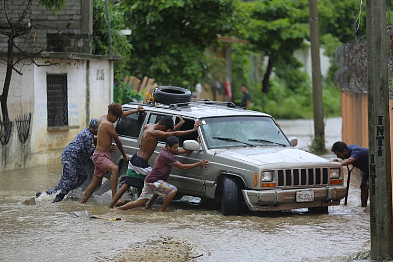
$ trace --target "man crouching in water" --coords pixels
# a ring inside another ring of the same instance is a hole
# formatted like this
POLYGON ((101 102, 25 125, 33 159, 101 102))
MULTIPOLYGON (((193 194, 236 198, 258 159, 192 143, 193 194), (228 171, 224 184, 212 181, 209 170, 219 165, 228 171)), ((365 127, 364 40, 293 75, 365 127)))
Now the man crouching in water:
POLYGON ((112 103, 108 107, 108 114, 100 117, 98 121, 97 141, 97 145, 92 157, 92 160, 95 166, 93 180, 86 190, 81 202, 82 204, 86 203, 96 188, 100 185, 105 174, 108 171, 112 172, 110 179, 111 190, 112 192, 112 199, 116 193, 118 174, 118 166, 110 160, 110 154, 113 138, 124 159, 128 161, 128 157, 125 153, 121 142, 113 125, 118 119, 137 112, 145 110, 140 105, 137 109, 124 112, 119 104, 112 103))
POLYGON ((177 161, 174 155, 190 152, 192 151, 182 149, 178 149, 179 145, 179 139, 174 136, 169 136, 166 141, 166 146, 162 149, 157 158, 152 169, 145 178, 144 185, 141 196, 136 201, 130 202, 116 209, 126 210, 138 207, 144 204, 153 197, 154 193, 165 197, 163 204, 159 211, 161 212, 165 212, 166 208, 177 192, 177 187, 166 182, 169 177, 172 167, 174 166, 183 170, 194 168, 200 166, 206 169, 208 166, 208 160, 202 160, 193 164, 182 164, 181 162, 177 161))

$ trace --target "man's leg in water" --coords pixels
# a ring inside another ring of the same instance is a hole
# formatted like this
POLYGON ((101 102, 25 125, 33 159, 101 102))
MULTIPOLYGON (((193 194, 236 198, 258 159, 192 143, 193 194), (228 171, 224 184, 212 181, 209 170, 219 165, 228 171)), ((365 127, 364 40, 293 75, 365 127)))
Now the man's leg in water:
POLYGON ((154 194, 153 196, 148 203, 145 208, 147 209, 151 209, 151 207, 157 198, 158 196, 158 194, 154 194))
POLYGON ((118 175, 118 171, 119 169, 117 165, 112 162, 107 167, 107 171, 111 172, 112 173, 110 179, 110 183, 112 194, 112 200, 115 197, 117 188, 118 175))
POLYGON ((170 202, 174 197, 176 195, 177 191, 176 191, 172 193, 167 195, 165 198, 165 199, 162 206, 159 211, 160 212, 165 212, 166 208, 170 202))
POLYGON ((83 184, 87 177, 87 174, 85 169, 81 164, 77 163, 73 163, 67 172, 63 172, 63 178, 62 176, 63 184, 61 188, 60 187, 60 192, 57 194, 55 199, 52 203, 59 202, 71 191, 77 188, 83 184))
POLYGON ((102 177, 94 176, 93 175, 93 179, 91 183, 86 190, 84 194, 83 198, 81 202, 83 204, 85 204, 95 190, 100 185, 102 181, 102 177))
POLYGON ((134 208, 141 206, 146 203, 149 199, 138 199, 138 200, 130 202, 126 204, 116 208, 116 209, 125 210, 131 209, 134 208))
POLYGON ((368 191, 369 188, 368 183, 367 184, 361 187, 361 206, 363 207, 367 207, 368 195, 369 192, 368 191))
MULTIPOLYGON (((75 162, 67 158, 68 157, 61 157, 62 168, 62 172, 61 177, 57 185, 45 191, 48 195, 52 194, 60 190, 65 187, 65 183, 68 177, 69 177, 69 173, 71 173, 73 172, 72 167, 72 162, 75 162)), ((43 192, 37 192, 35 197, 39 197, 42 193, 43 192)))
POLYGON ((130 187, 130 186, 124 183, 121 188, 117 191, 115 195, 112 199, 111 204, 109 206, 110 208, 114 208, 113 207, 122 196, 130 187))

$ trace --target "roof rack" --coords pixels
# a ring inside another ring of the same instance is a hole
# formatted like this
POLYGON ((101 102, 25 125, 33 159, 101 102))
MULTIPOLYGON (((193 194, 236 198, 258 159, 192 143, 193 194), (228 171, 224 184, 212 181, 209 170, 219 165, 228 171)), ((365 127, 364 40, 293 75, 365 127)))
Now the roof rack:
POLYGON ((237 106, 232 102, 228 102, 216 101, 212 101, 209 99, 192 99, 192 102, 197 103, 209 104, 222 105, 226 105, 231 108, 235 108, 237 106))
POLYGON ((142 105, 152 107, 166 108, 174 110, 180 110, 179 107, 188 107, 190 103, 200 104, 215 105, 225 105, 230 108, 234 108, 237 106, 232 102, 231 102, 212 101, 208 99, 192 99, 192 101, 191 102, 179 103, 175 103, 167 105, 161 104, 157 105, 154 101, 148 101, 147 103, 135 102, 129 102, 128 104, 142 105))
POLYGON ((165 108, 173 110, 180 110, 179 107, 184 107, 188 106, 190 102, 184 103, 176 103, 168 105, 162 104, 157 105, 154 101, 148 101, 147 103, 137 102, 130 102, 127 104, 136 105, 141 105, 150 107, 165 108))

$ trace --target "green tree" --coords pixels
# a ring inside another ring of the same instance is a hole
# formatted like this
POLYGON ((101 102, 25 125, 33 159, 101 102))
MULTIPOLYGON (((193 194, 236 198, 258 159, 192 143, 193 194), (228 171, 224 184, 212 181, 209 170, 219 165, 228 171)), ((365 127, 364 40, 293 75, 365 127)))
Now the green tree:
POLYGON ((66 0, 39 0, 39 4, 44 6, 49 9, 53 8, 54 7, 56 11, 57 12, 62 11, 60 10, 66 6, 66 0))
POLYGON ((262 92, 269 93, 269 80, 274 67, 278 64, 290 63, 293 61, 292 56, 294 51, 301 48, 305 39, 309 36, 309 27, 308 0, 302 0, 297 1, 289 0, 271 0, 269 1, 261 0, 250 2, 246 2, 242 3, 243 12, 249 15, 249 22, 245 25, 247 33, 245 37, 254 45, 255 49, 264 53, 268 58, 268 62, 262 82, 262 92))
POLYGON ((363 11, 360 13, 361 5, 361 1, 357 0, 322 0, 318 1, 319 17, 320 34, 323 35, 329 34, 339 39, 340 42, 344 43, 350 41, 354 39, 355 27, 355 19, 357 19, 356 28, 358 28, 357 35, 360 36, 366 34, 366 10, 365 1, 364 1, 363 11), (360 14, 360 20, 359 19, 359 12, 360 14))
POLYGON ((197 1, 187 0, 150 1, 138 0, 124 0, 123 4, 126 6, 126 23, 132 31, 131 40, 133 47, 132 59, 129 66, 132 74, 138 77, 148 76, 157 80, 161 85, 181 85, 185 86, 192 85, 200 81, 206 74, 207 63, 204 54, 207 48, 213 45, 217 45, 218 34, 228 35, 236 31, 235 24, 239 9, 238 0, 201 0, 197 1))
POLYGON ((122 34, 121 30, 126 28, 124 20, 124 9, 122 5, 114 4, 110 1, 108 2, 109 16, 111 28, 112 46, 112 51, 110 49, 108 25, 107 21, 105 0, 95 0, 93 10, 93 54, 101 55, 114 54, 122 56, 122 60, 116 61, 114 63, 114 77, 115 81, 120 82, 123 80, 127 70, 127 65, 130 61, 132 46, 126 36, 122 34))

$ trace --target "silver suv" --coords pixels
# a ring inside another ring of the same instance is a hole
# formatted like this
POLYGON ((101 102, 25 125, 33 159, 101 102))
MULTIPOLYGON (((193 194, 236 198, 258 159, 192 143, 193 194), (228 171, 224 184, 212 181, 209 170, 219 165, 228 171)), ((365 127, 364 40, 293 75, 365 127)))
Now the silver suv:
MULTIPOLYGON (((209 199, 219 204, 223 215, 238 215, 245 205, 252 211, 272 211, 305 208, 318 213, 328 213, 328 206, 339 205, 341 200, 346 194, 346 189, 343 185, 343 175, 340 163, 332 162, 320 157, 295 148, 282 131, 271 116, 263 113, 237 108, 231 103, 202 101, 183 104, 163 105, 133 103, 122 105, 125 111, 135 109, 139 104, 144 106, 145 112, 133 114, 119 120, 116 126, 116 130, 123 144, 125 151, 130 157, 138 150, 144 125, 158 122, 163 116, 172 116, 176 125, 179 121, 179 114, 186 121, 180 130, 192 129, 196 120, 200 120, 202 124, 196 132, 179 138, 181 146, 187 149, 195 149, 195 142, 200 135, 200 148, 191 153, 177 156, 178 160, 183 163, 192 163, 205 159, 211 161, 207 170, 197 168, 186 170, 173 168, 168 182, 176 186, 179 194, 188 195, 209 199)), ((127 166, 118 150, 112 153, 112 160, 120 165, 120 178, 125 175, 127 166)), ((165 145, 165 139, 159 141, 156 150, 148 162, 152 167, 158 154, 165 145)))

